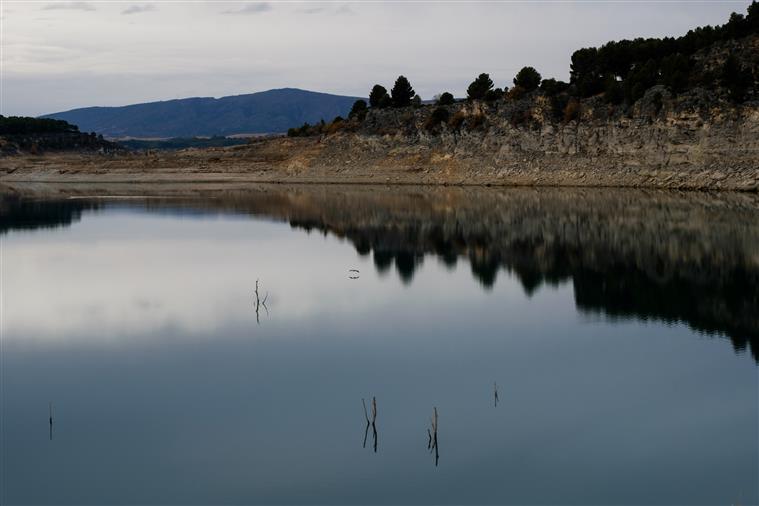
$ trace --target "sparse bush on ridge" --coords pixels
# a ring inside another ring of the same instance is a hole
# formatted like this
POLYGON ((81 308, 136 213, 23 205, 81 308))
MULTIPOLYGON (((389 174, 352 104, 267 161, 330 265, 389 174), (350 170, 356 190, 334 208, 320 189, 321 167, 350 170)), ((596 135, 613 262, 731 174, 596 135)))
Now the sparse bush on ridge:
POLYGON ((354 118, 359 120, 363 120, 367 113, 367 104, 365 100, 360 99, 355 101, 352 107, 348 117, 352 119, 354 118))
POLYGON ((504 94, 503 90, 499 88, 495 88, 497 89, 490 90, 486 93, 484 98, 486 102, 493 102, 502 98, 504 94))
POLYGON ((443 92, 437 99, 436 101, 437 105, 443 106, 450 105, 454 104, 455 100, 452 94, 448 92, 443 92))
POLYGON ((386 88, 376 83, 372 89, 369 96, 369 105, 372 107, 383 107, 383 103, 387 103, 386 99, 390 99, 389 98, 386 88))
POLYGON ((541 83, 542 78, 539 72, 535 68, 527 66, 529 67, 523 67, 517 74, 513 80, 514 85, 522 88, 528 92, 536 90, 541 83))
POLYGON ((488 73, 481 73, 469 86, 467 90, 467 98, 470 100, 482 100, 486 98, 487 93, 493 89, 494 85, 488 73))

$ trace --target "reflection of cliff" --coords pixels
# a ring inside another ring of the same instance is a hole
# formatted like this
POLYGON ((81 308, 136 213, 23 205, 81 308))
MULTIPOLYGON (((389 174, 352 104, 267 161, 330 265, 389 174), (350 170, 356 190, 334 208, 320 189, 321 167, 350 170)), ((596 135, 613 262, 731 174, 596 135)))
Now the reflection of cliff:
POLYGON ((467 259, 474 277, 487 289, 493 286, 503 269, 517 277, 529 296, 541 285, 572 282, 578 309, 612 318, 634 318, 686 323, 696 330, 729 336, 737 350, 748 348, 759 362, 759 236, 759 196, 752 195, 658 192, 619 190, 415 188, 405 187, 384 188, 333 186, 261 186, 238 191, 195 192, 203 199, 149 199, 140 204, 150 209, 243 213, 285 220, 296 228, 322 231, 350 241, 361 255, 371 254, 377 269, 382 272, 394 268, 404 282, 412 282, 415 272, 427 256, 435 256, 448 266, 467 259))
POLYGON ((11 230, 17 230, 43 228, 52 228, 69 225, 80 219, 83 210, 98 208, 98 203, 79 199, 73 200, 42 200, 22 198, 14 194, 5 194, 0 191, 0 235, 11 230))

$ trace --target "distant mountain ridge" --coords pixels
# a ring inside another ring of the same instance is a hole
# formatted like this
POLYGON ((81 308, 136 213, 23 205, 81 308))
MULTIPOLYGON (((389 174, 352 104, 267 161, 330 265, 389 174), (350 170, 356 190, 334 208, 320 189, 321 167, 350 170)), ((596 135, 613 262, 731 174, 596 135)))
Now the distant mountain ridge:
POLYGON ((60 119, 79 126, 80 131, 95 132, 111 138, 128 137, 182 137, 285 132, 289 128, 301 125, 305 122, 313 123, 322 120, 329 121, 338 115, 346 117, 354 101, 360 98, 322 93, 292 88, 281 88, 255 93, 217 98, 209 97, 197 97, 112 107, 90 107, 49 114, 41 117, 60 119))

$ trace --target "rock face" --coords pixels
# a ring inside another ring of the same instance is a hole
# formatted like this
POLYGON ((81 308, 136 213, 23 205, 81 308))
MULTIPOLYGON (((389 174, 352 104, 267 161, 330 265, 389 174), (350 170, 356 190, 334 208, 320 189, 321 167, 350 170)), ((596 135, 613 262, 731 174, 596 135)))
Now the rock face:
POLYGON ((462 173, 464 183, 471 178, 494 183, 601 186, 634 186, 755 190, 759 187, 759 108, 754 106, 735 107, 724 104, 714 110, 704 109, 695 104, 698 94, 673 101, 663 87, 655 87, 627 114, 619 114, 606 105, 589 102, 583 105, 578 119, 566 122, 552 119, 548 100, 541 96, 522 104, 504 103, 469 103, 449 106, 449 115, 462 123, 456 129, 446 122, 429 129, 430 108, 400 111, 373 111, 357 132, 324 137, 323 142, 330 157, 326 161, 343 166, 361 162, 387 164, 380 159, 385 156, 410 170, 451 171, 462 173), (664 98, 657 111, 652 103, 657 95, 664 98))

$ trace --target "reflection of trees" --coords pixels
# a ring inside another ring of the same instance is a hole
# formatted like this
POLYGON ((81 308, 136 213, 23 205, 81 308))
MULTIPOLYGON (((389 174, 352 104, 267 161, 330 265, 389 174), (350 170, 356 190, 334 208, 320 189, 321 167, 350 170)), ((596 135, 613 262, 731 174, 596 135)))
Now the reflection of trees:
POLYGON ((578 309, 615 318, 651 319, 668 322, 683 322, 699 332, 728 335, 737 351, 747 349, 759 363, 759 273, 759 202, 755 196, 685 194, 658 192, 591 190, 506 190, 493 192, 453 189, 425 193, 423 200, 411 190, 405 199, 395 194, 385 203, 375 195, 371 206, 363 199, 340 199, 339 206, 324 195, 296 208, 299 218, 316 208, 321 219, 310 222, 312 227, 348 240, 364 255, 371 251, 376 269, 383 274, 394 265, 404 283, 411 282, 425 255, 437 256, 445 266, 453 267, 461 257, 468 260, 473 275, 486 290, 493 287, 501 270, 513 274, 529 297, 542 286, 572 282, 578 309), (464 197, 444 210, 437 208, 438 202, 449 201, 452 194, 464 197))
POLYGON ((99 208, 98 202, 77 199, 71 200, 39 200, 25 199, 13 194, 4 194, 0 192, 0 234, 13 230, 30 230, 38 228, 55 228, 61 226, 66 226, 80 219, 81 213, 85 210, 99 208))
POLYGON ((754 359, 759 363, 759 338, 756 313, 759 306, 759 277, 740 268, 725 272, 720 284, 697 284, 676 275, 665 279, 653 279, 646 273, 619 265, 601 273, 588 269, 578 270, 573 276, 576 304, 581 311, 600 313, 615 318, 632 318, 653 319, 669 322, 686 322, 694 329, 708 334, 723 333, 729 337, 736 351, 743 351, 749 348, 754 359))
MULTIPOLYGON (((404 283, 411 283, 425 256, 434 256, 450 268, 465 258, 473 275, 486 290, 493 287, 502 271, 518 280, 529 297, 542 286, 572 282, 578 309, 615 318, 652 319, 669 322, 684 322, 700 332, 728 335, 737 350, 748 349, 759 362, 759 266, 759 195, 652 192, 634 190, 546 189, 481 190, 461 188, 416 189, 403 187, 380 191, 367 187, 265 186, 241 191, 204 195, 202 199, 152 199, 136 204, 160 212, 225 212, 258 215, 287 221, 294 228, 331 234, 352 244, 360 255, 371 255, 377 271, 384 274, 393 268, 404 283)), ((3 230, 31 224, 69 224, 84 209, 98 206, 81 200, 57 202, 28 202, 3 198, 3 210, 14 208, 16 218, 3 216, 3 230)))

